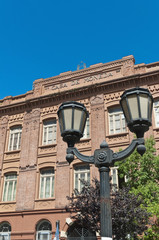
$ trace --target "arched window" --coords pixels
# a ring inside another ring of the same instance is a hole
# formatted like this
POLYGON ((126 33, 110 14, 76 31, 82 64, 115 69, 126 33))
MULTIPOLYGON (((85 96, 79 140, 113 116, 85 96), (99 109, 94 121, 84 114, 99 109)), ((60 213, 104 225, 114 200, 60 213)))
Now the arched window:
POLYGON ((3 240, 10 240, 11 228, 10 224, 7 222, 2 222, 0 225, 0 239, 3 240))
POLYGON ((51 235, 52 229, 52 227, 50 222, 46 220, 42 220, 44 221, 39 221, 41 222, 37 225, 36 232, 37 232, 36 235, 36 240, 51 240, 51 237, 52 233, 51 235))
POLYGON ((96 234, 95 233, 91 231, 87 228, 83 226, 78 225, 78 224, 75 223, 69 227, 67 237, 68 240, 91 240, 89 239, 94 240, 98 239, 96 238, 96 234))

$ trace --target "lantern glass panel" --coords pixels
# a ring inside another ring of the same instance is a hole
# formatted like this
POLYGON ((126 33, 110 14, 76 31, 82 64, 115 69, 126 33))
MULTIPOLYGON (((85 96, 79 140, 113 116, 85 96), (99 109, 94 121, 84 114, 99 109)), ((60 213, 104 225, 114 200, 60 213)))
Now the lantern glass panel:
POLYGON ((80 125, 81 123, 82 111, 83 113, 82 109, 76 109, 75 107, 74 114, 74 130, 80 131, 80 125))
POLYGON ((64 130, 68 130, 72 129, 72 108, 68 108, 63 110, 64 114, 64 118, 65 128, 64 130))
POLYGON ((64 124, 63 119, 62 112, 61 110, 59 114, 59 117, 60 129, 62 133, 64 129, 64 124))
POLYGON ((129 113, 127 104, 126 99, 123 99, 121 102, 122 108, 125 115, 126 121, 129 122, 130 120, 130 114, 129 113))
POLYGON ((152 98, 149 97, 148 99, 149 109, 148 115, 148 119, 151 121, 152 116, 152 112, 153 102, 152 98))
POLYGON ((135 94, 133 94, 127 97, 128 99, 129 106, 131 114, 133 120, 136 119, 140 118, 139 117, 139 111, 138 106, 137 95, 135 94))
POLYGON ((86 122, 87 116, 86 112, 83 112, 83 115, 81 125, 81 130, 82 134, 83 134, 86 122))
POLYGON ((145 94, 141 94, 139 100, 140 98, 140 104, 141 118, 143 118, 147 119, 148 117, 148 96, 145 94))

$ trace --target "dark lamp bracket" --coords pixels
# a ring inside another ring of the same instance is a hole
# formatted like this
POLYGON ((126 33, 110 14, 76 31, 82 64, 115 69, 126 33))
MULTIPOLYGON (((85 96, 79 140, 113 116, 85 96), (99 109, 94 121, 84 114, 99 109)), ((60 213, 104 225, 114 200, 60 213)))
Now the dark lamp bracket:
POLYGON ((109 167, 113 166, 116 161, 119 161, 124 159, 131 155, 132 153, 135 149, 137 146, 137 150, 140 155, 143 155, 146 150, 145 146, 144 145, 144 140, 143 138, 139 138, 138 139, 134 139, 131 143, 125 150, 115 153, 109 148, 108 144, 107 144, 104 140, 100 146, 100 149, 96 149, 93 156, 87 156, 80 153, 77 148, 73 147, 68 147, 67 150, 66 160, 70 163, 69 164, 74 160, 74 156, 75 156, 82 161, 86 163, 95 164, 96 167, 100 168, 104 166, 105 167, 109 167))

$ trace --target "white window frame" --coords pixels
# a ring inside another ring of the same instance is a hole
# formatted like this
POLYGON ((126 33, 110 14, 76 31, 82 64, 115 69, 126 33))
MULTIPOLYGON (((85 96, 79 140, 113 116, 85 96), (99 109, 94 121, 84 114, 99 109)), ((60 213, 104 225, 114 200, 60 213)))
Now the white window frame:
POLYGON ((87 118, 85 128, 84 127, 83 137, 80 139, 85 139, 90 138, 90 122, 89 118, 87 118))
POLYGON ((124 115, 121 109, 119 108, 111 108, 113 109, 109 109, 109 133, 110 135, 115 134, 119 134, 125 132, 126 132, 126 123, 124 115), (118 124, 117 121, 117 116, 118 118, 118 124))
POLYGON ((81 193, 81 191, 83 187, 83 185, 81 181, 80 180, 80 179, 90 182, 90 166, 88 165, 78 165, 74 167, 74 189, 77 189, 79 193, 80 191, 81 193))
POLYGON ((47 145, 56 143, 56 141, 57 133, 56 135, 57 129, 57 124, 56 119, 50 119, 48 120, 44 120, 43 123, 43 134, 42 145, 47 145))
MULTIPOLYGON (((44 240, 44 238, 43 237, 47 235, 47 240, 51 240, 51 235, 52 237, 51 231, 47 230, 49 231, 45 230, 43 231, 38 231, 36 234, 36 240, 44 240)), ((45 239, 46 239, 46 238, 45 237, 45 239)))
POLYGON ((111 177, 111 182, 113 186, 112 190, 113 188, 113 192, 114 191, 119 189, 119 182, 118 171, 118 167, 111 167, 110 171, 111 177))
POLYGON ((54 196, 54 187, 55 177, 54 168, 48 168, 46 169, 41 169, 40 174, 40 183, 39 198, 42 199, 53 198, 54 196), (47 197, 47 191, 46 193, 47 187, 47 179, 49 179, 49 194, 47 197), (49 174, 49 171, 53 171, 51 172, 49 174))
POLYGON ((16 193, 17 179, 17 174, 15 173, 13 174, 6 174, 4 179, 3 192, 3 196, 2 198, 3 202, 15 201, 16 197, 16 193), (11 187, 11 194, 10 194, 9 193, 10 185, 11 187), (10 200, 9 198, 9 194, 10 196, 10 200), (11 178, 8 178, 9 177, 11 178))
POLYGON ((10 233, 8 232, 0 232, 0 239, 5 240, 10 240, 10 233), (2 238, 1 239, 1 237, 2 237, 2 238))
POLYGON ((10 127, 9 142, 8 147, 8 151, 20 150, 18 149, 20 149, 21 141, 22 127, 20 126, 16 126, 11 128, 10 127))
POLYGON ((155 101, 154 102, 153 107, 154 111, 155 121, 155 125, 158 129, 159 125, 159 100, 155 101))

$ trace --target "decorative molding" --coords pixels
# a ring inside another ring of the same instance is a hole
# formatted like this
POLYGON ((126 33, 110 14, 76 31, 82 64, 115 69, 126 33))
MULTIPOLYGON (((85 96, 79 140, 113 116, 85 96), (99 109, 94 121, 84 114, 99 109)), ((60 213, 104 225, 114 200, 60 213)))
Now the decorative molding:
POLYGON ((129 136, 127 132, 126 133, 122 133, 117 135, 117 134, 107 136, 106 139, 108 140, 105 140, 109 143, 107 144, 119 144, 120 145, 124 143, 122 142, 129 142, 129 136))
POLYGON ((124 63, 129 64, 131 63, 129 62, 134 62, 134 58, 131 54, 130 56, 125 57, 119 60, 117 60, 112 62, 101 64, 96 64, 88 68, 73 72, 68 71, 70 72, 63 73, 60 75, 45 79, 41 79, 37 80, 34 81, 34 88, 39 88, 40 86, 48 84, 57 81, 61 82, 65 80, 77 78, 82 77, 85 75, 89 75, 93 73, 93 74, 106 71, 112 71, 112 68, 121 68, 124 63))
POLYGON ((107 103, 115 100, 119 100, 122 93, 123 92, 114 92, 116 93, 105 94, 104 97, 104 101, 107 105, 107 103))
POLYGON ((0 128, 1 130, 1 136, 5 136, 4 135, 7 129, 7 127, 4 127, 4 126, 0 128))
POLYGON ((24 118, 24 114, 18 114, 10 116, 9 117, 9 124, 13 124, 11 123, 16 122, 18 121, 22 122, 24 118))
POLYGON ((20 159, 20 150, 15 150, 17 151, 5 152, 4 157, 4 161, 6 160, 9 161, 7 160, 13 161, 11 160, 15 161, 15 159, 20 159))
POLYGON ((24 172, 28 171, 35 170, 37 169, 37 165, 35 164, 33 165, 27 165, 24 167, 20 166, 19 168, 20 172, 24 172))
POLYGON ((151 92, 151 94, 159 93, 159 84, 156 84, 148 87, 150 92, 151 92))
POLYGON ((81 150, 82 149, 88 149, 88 152, 90 150, 91 146, 91 139, 81 139, 79 143, 76 144, 77 148, 81 150))
POLYGON ((56 144, 54 145, 49 145, 39 146, 38 148, 38 152, 39 156, 40 154, 44 155, 42 154, 56 153, 57 151, 57 145, 56 144))
POLYGON ((50 209, 55 208, 55 198, 51 198, 49 199, 36 199, 35 202, 35 209, 50 209))
POLYGON ((14 202, 8 202, 4 203, 6 202, 1 202, 0 205, 0 212, 4 212, 8 211, 6 212, 15 211, 16 203, 14 202))
POLYGON ((50 106, 52 107, 47 107, 42 109, 41 112, 41 117, 44 117, 45 115, 52 114, 57 114, 58 106, 50 106))

